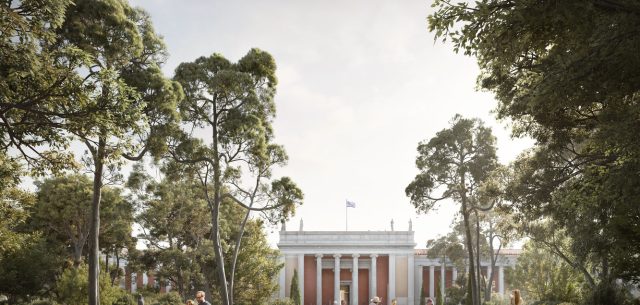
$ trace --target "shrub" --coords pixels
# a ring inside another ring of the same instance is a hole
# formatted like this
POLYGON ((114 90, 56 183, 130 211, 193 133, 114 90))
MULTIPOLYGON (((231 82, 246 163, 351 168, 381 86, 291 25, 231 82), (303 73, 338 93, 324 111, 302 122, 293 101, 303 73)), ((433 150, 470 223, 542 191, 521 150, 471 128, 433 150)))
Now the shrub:
POLYGON ((283 298, 285 299, 278 299, 271 302, 270 305, 293 305, 295 304, 292 300, 288 298, 283 298))

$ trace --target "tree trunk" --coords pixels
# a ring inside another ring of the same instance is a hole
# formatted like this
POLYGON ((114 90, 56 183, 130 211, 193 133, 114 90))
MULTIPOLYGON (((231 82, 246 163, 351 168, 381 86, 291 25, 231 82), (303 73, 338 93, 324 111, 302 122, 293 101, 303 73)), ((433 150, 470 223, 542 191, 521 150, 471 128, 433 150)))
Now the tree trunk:
POLYGON ((480 228, 478 211, 474 210, 475 217, 476 231, 476 240, 475 238, 476 246, 476 257, 477 279, 477 286, 476 288, 478 292, 478 305, 483 297, 479 294, 484 290, 481 287, 483 280, 482 272, 481 267, 481 262, 480 239, 480 228))
POLYGON ((463 197, 461 205, 461 209, 465 226, 465 235, 469 258, 469 277, 472 294, 472 304, 477 305, 479 300, 478 295, 477 286, 477 282, 473 250, 472 237, 470 229, 469 218, 468 212, 466 210, 466 197, 463 197))
MULTIPOLYGON (((252 210, 248 210, 244 218, 237 236, 236 239, 236 243, 233 255, 231 270, 231 274, 229 290, 230 296, 230 304, 233 304, 234 300, 234 284, 236 267, 237 263, 237 259, 244 231, 245 231, 246 224, 250 215, 251 211, 252 210)), ((250 207, 254 204, 252 203, 250 207)))
POLYGON ((106 141, 106 137, 103 134, 99 137, 97 150, 93 157, 94 165, 93 197, 92 204, 90 230, 89 275, 89 305, 100 305, 99 292, 99 239, 100 213, 101 189, 102 183, 103 167, 104 167, 103 163, 105 155, 106 141))

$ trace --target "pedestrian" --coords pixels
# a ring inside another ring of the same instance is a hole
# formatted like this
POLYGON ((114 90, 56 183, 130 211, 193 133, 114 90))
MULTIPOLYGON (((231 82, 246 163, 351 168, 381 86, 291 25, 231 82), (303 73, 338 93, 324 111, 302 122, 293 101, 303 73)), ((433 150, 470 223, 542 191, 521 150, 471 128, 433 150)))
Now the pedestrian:
POLYGON ((520 305, 523 303, 521 298, 520 296, 520 292, 518 289, 514 289, 511 295, 511 300, 510 304, 513 305, 520 305))
POLYGON ((145 304, 143 296, 140 294, 138 294, 137 303, 137 305, 143 305, 145 304))
POLYGON ((205 299, 205 292, 201 291, 198 291, 196 294, 196 299, 199 305, 212 305, 207 301, 205 299))

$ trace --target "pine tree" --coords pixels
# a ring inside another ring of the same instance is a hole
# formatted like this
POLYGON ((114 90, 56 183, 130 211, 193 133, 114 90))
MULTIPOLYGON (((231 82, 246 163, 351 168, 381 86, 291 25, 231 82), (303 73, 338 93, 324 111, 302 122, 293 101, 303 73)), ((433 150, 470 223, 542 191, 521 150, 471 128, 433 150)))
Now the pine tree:
POLYGON ((297 269, 294 269, 294 273, 293 278, 291 283, 290 296, 290 297, 293 301, 295 305, 300 305, 301 303, 301 298, 298 281, 298 276, 297 269))
POLYGON ((440 284, 438 283, 436 290, 436 305, 443 305, 444 303, 442 291, 442 288, 440 284))
POLYGON ((424 292, 424 287, 421 287, 420 296, 420 300, 419 304, 422 305, 426 305, 425 293, 424 292))

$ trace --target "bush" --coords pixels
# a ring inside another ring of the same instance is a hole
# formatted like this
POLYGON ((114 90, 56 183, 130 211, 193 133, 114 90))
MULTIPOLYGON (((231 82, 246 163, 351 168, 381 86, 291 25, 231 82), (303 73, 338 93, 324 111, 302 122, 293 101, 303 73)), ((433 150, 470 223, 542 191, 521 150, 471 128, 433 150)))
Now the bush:
POLYGON ((134 296, 124 291, 123 292, 116 300, 113 304, 114 305, 137 305, 137 302, 134 296))
POLYGON ((292 300, 288 298, 283 298, 285 299, 278 299, 271 302, 270 305, 293 305, 295 304, 292 300))
MULTIPOLYGON (((56 288, 59 302, 66 305, 83 305, 87 303, 88 295, 88 266, 83 264, 76 268, 70 268, 64 271, 62 275, 56 284, 56 288)), ((101 304, 113 304, 122 294, 122 290, 118 287, 111 285, 109 276, 105 273, 101 273, 99 278, 100 292, 100 298, 101 304)))
POLYGON ((172 292, 174 291, 168 293, 159 295, 156 300, 157 301, 151 305, 169 305, 182 304, 181 296, 176 292, 172 292))
POLYGON ((37 300, 30 303, 30 305, 57 305, 58 303, 54 302, 56 301, 45 299, 41 300, 37 300))

